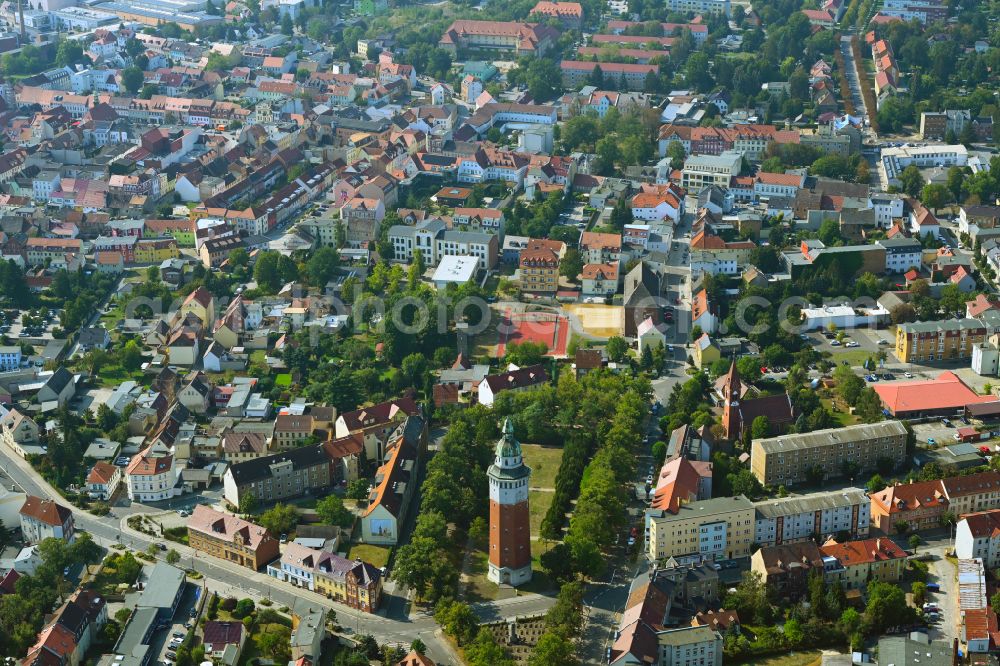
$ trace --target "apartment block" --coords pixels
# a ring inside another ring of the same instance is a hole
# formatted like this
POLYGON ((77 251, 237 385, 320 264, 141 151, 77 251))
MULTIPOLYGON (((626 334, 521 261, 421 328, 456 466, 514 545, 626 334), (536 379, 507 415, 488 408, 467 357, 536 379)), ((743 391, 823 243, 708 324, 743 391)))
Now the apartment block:
POLYGON ((905 457, 907 429, 898 421, 885 421, 879 423, 858 425, 816 431, 809 433, 784 435, 772 438, 754 440, 751 449, 751 471, 763 485, 788 485, 805 482, 808 469, 819 468, 827 476, 841 476, 845 463, 857 464, 856 474, 863 475, 874 471, 880 459, 899 461, 905 457))
POLYGON ((718 498, 681 504, 675 513, 664 509, 650 509, 646 511, 645 518, 647 557, 654 562, 673 557, 697 555, 707 559, 723 560, 749 556, 754 536, 755 512, 753 503, 743 495, 735 497, 718 498))
POLYGON ((885 534, 891 534, 900 522, 905 522, 912 532, 939 527, 944 516, 949 513, 957 517, 969 513, 992 510, 1000 508, 1000 472, 988 471, 970 475, 950 477, 945 479, 890 486, 876 493, 871 494, 871 527, 885 534))
POLYGON ((958 522, 955 531, 955 556, 960 559, 973 559, 978 558, 982 560, 986 568, 993 569, 1000 566, 1000 510, 993 510, 964 515, 958 522))
POLYGON ((868 535, 870 520, 870 500, 862 488, 848 488, 843 490, 810 494, 800 497, 779 498, 755 503, 756 514, 754 536, 754 543, 762 547, 809 540, 816 536, 823 538, 831 537, 839 533, 847 533, 852 538, 863 538, 868 535))
POLYGON ((971 359, 973 346, 986 341, 995 328, 982 318, 964 318, 938 321, 904 323, 899 325, 896 330, 895 353, 900 362, 907 363, 927 361, 971 359))
POLYGON ((531 239, 526 247, 520 251, 519 278, 521 287, 523 291, 553 293, 558 290, 560 262, 566 251, 566 245, 560 241, 537 239, 531 239))
POLYGON ((190 548, 229 561, 256 571, 279 557, 279 542, 264 528, 232 515, 220 512, 203 505, 197 505, 188 521, 188 536, 190 548))
POLYGON ((224 479, 224 497, 234 506, 239 506, 240 498, 251 492, 257 501, 267 503, 300 496, 314 490, 329 488, 332 482, 331 461, 322 443, 294 449, 273 455, 261 457, 232 465, 227 470, 224 479))
POLYGON ((839 582, 844 590, 861 589, 871 582, 897 583, 901 578, 907 559, 907 552, 888 538, 877 538, 865 540, 841 543, 829 542, 819 548, 824 560, 824 575, 828 583, 839 582))

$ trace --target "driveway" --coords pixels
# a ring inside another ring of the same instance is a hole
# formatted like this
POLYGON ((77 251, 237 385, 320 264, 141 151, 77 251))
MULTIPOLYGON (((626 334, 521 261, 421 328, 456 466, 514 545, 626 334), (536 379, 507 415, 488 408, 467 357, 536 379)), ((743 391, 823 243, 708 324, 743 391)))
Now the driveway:
POLYGON ((955 566, 943 556, 947 548, 943 546, 934 549, 935 559, 929 563, 929 573, 928 582, 934 582, 940 584, 940 591, 936 593, 928 592, 928 601, 935 603, 941 608, 942 619, 937 623, 931 625, 928 632, 931 640, 943 640, 950 643, 955 639, 960 637, 960 619, 958 607, 957 574, 955 566))

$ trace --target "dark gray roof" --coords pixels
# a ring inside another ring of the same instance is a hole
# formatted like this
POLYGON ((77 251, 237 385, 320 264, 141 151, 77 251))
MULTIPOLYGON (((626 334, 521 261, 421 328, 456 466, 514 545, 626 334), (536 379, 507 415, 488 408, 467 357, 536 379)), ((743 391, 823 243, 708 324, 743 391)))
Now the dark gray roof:
POLYGON ((73 374, 61 365, 45 383, 44 386, 57 394, 61 393, 67 385, 73 381, 73 374))
POLYGON ((295 449, 270 456, 262 457, 231 465, 229 470, 238 486, 272 477, 271 466, 278 463, 291 462, 293 469, 298 470, 328 463, 329 459, 322 444, 318 444, 295 449))

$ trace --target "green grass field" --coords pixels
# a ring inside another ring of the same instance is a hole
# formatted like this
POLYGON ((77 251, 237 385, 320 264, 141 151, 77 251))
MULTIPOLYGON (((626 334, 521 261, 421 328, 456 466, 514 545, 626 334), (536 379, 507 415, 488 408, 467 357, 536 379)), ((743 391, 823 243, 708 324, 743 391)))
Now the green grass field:
POLYGON ((384 567, 388 561, 390 550, 385 547, 369 544, 360 544, 352 544, 347 558, 351 559, 360 558, 364 561, 376 567, 384 567))
POLYGON ((530 488, 554 488, 556 475, 561 461, 563 451, 561 448, 545 447, 534 444, 522 444, 522 450, 525 462, 532 470, 530 482, 530 488))

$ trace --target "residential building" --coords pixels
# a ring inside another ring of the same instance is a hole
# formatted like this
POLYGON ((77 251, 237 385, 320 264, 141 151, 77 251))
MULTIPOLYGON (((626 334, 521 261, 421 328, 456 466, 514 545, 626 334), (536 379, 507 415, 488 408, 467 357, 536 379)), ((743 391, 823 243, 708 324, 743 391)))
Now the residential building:
POLYGON ((273 446, 278 451, 284 451, 296 448, 300 446, 313 435, 314 427, 312 415, 280 414, 276 417, 273 435, 273 446))
POLYGON ((224 497, 234 506, 239 506, 242 498, 248 493, 253 495, 258 502, 270 503, 310 494, 329 487, 331 483, 331 462, 323 444, 314 444, 252 459, 229 466, 224 477, 224 497))
POLYGON ((510 370, 504 373, 486 376, 478 385, 478 401, 482 404, 491 408, 499 392, 506 391, 523 391, 531 389, 549 382, 549 377, 542 364, 510 370))
POLYGON ((992 570, 1000 566, 1000 510, 995 509, 963 515, 957 523, 955 529, 955 556, 960 559, 981 559, 986 568, 992 570))
POLYGON ((879 661, 897 666, 953 666, 958 659, 956 644, 949 640, 939 640, 931 641, 926 633, 913 632, 905 636, 882 636, 878 642, 878 649, 879 661))
POLYGON ((31 418, 15 408, 11 408, 0 420, 0 434, 3 444, 23 458, 29 454, 44 453, 44 449, 39 444, 39 429, 37 425, 31 418))
POLYGON ((730 5, 730 0, 668 0, 666 7, 669 12, 702 13, 717 14, 728 18, 731 14, 730 5))
POLYGON ((577 2, 573 2, 541 0, 529 11, 529 17, 534 16, 538 16, 557 19, 566 29, 580 29, 583 18, 583 12, 582 5, 577 2))
POLYGON ((753 541, 755 516, 753 503, 741 495, 736 497, 719 498, 680 504, 675 514, 665 509, 647 509, 645 516, 645 525, 647 550, 646 555, 652 561, 659 561, 671 557, 698 555, 707 559, 724 560, 749 556, 753 541))
POLYGON ((49 377, 38 391, 37 398, 40 403, 52 402, 61 407, 65 405, 72 398, 75 393, 76 376, 64 366, 60 365, 49 377))
POLYGON ((751 448, 751 471, 762 484, 776 486, 803 483, 814 474, 820 477, 833 476, 865 477, 876 469, 880 460, 899 461, 906 456, 907 429, 898 421, 884 421, 875 423, 820 430, 809 433, 790 434, 766 439, 754 439, 751 448))
POLYGON ((823 556, 815 542, 811 540, 775 545, 764 545, 751 556, 751 571, 758 573, 772 598, 785 602, 796 602, 808 593, 808 581, 813 572, 823 572, 824 564, 823 556))
POLYGON ((217 663, 230 664, 236 664, 245 644, 247 633, 242 622, 230 621, 208 620, 203 626, 203 639, 202 644, 205 650, 205 655, 217 663))
POLYGON ((972 345, 985 342, 991 329, 983 319, 974 318, 951 319, 934 322, 920 322, 904 323, 897 327, 895 354, 902 363, 971 358, 972 345))
POLYGON ((339 602, 364 612, 374 613, 378 610, 382 595, 382 578, 380 570, 369 563, 358 560, 347 560, 332 553, 324 552, 318 557, 314 575, 315 591, 339 602))
POLYGON ((166 500, 174 496, 180 491, 176 488, 177 482, 177 476, 174 467, 174 456, 158 445, 146 447, 133 457, 126 470, 126 483, 129 499, 136 502, 149 502, 166 500))
POLYGON ((229 561, 256 571, 279 557, 279 542, 264 528, 232 515, 220 512, 203 505, 197 505, 188 520, 188 544, 192 549, 229 561))
POLYGON ((231 464, 239 463, 266 456, 270 454, 268 439, 264 433, 256 432, 226 432, 222 438, 222 457, 231 464))
POLYGON ((54 538, 69 542, 74 539, 75 524, 72 510, 51 500, 27 495, 19 513, 22 537, 26 543, 38 543, 48 538, 54 538))
POLYGON ((421 415, 420 406, 410 397, 403 397, 340 414, 336 420, 334 436, 339 440, 356 434, 363 439, 365 454, 369 460, 383 460, 388 439, 408 417, 421 415))
POLYGON ((989 471, 970 475, 949 477, 945 479, 890 486, 871 495, 871 507, 872 527, 890 535, 898 523, 904 522, 913 531, 937 528, 946 513, 958 517, 968 513, 1000 509, 1000 472, 989 471))
POLYGON ((957 140, 958 137, 972 121, 971 111, 967 110, 947 110, 940 112, 921 112, 920 117, 920 123, 919 130, 921 138, 926 141, 931 140, 940 141, 945 140, 949 133, 953 135, 953 140, 957 140))
POLYGON ((868 536, 870 520, 870 500, 862 488, 848 488, 843 490, 806 494, 799 497, 776 498, 755 503, 755 529, 754 542, 761 547, 808 540, 817 537, 823 539, 844 533, 851 538, 864 538, 868 536))
POLYGON ((302 662, 317 663, 321 655, 321 647, 326 635, 327 610, 322 608, 316 609, 309 607, 305 612, 293 615, 293 630, 290 640, 292 661, 296 663, 302 662))
POLYGON ((584 295, 612 296, 618 291, 619 283, 619 264, 616 262, 607 264, 599 263, 591 263, 585 264, 579 277, 581 282, 581 290, 584 295))
POLYGON ((559 271, 560 263, 566 251, 565 243, 559 241, 540 239, 531 239, 526 247, 521 249, 519 261, 519 280, 522 290, 535 293, 546 293, 553 294, 558 290, 559 282, 559 271))
POLYGON ((116 492, 121 482, 121 468, 103 461, 97 461, 89 472, 86 481, 87 494, 93 499, 110 500, 116 492))
POLYGON ((585 84, 593 77, 595 69, 600 69, 606 86, 610 88, 623 88, 633 91, 644 91, 650 76, 657 76, 660 66, 652 64, 624 63, 571 60, 563 59, 560 64, 563 84, 566 88, 576 89, 585 84))
POLYGON ((376 483, 369 496, 368 507, 362 515, 362 538, 367 543, 391 545, 398 543, 402 526, 406 518, 416 491, 419 468, 426 444, 426 424, 421 416, 412 416, 406 418, 389 439, 385 457, 375 476, 376 483))
POLYGON ((584 231, 580 236, 579 249, 583 263, 599 264, 616 263, 621 259, 622 239, 621 235, 617 234, 584 231))
POLYGON ((839 582, 843 589, 848 590, 864 588, 869 582, 896 583, 900 581, 908 559, 907 552, 887 537, 840 543, 831 540, 824 544, 819 549, 824 558, 824 574, 828 583, 839 582))
POLYGON ((905 273, 911 269, 915 268, 919 269, 922 264, 922 245, 918 239, 899 236, 898 237, 877 240, 875 244, 885 249, 886 259, 885 271, 889 273, 905 273))

